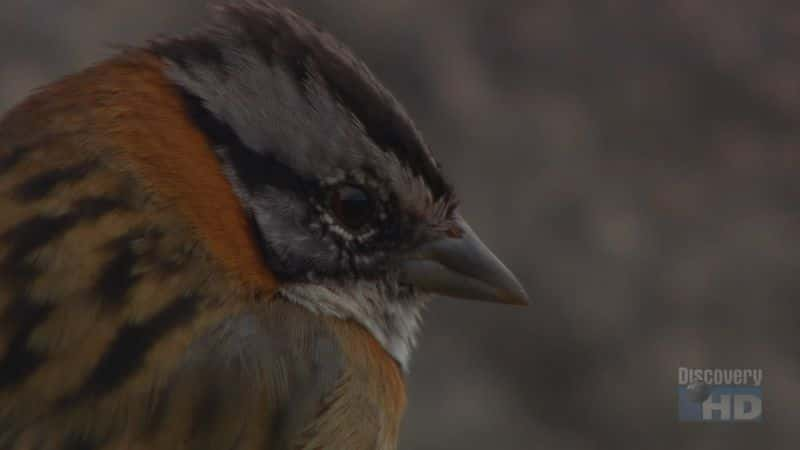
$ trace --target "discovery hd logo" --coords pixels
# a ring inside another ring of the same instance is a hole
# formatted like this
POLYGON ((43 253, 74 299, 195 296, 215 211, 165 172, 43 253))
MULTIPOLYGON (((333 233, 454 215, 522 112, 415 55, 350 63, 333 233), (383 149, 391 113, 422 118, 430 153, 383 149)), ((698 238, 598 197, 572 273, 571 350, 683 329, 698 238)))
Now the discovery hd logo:
POLYGON ((678 371, 678 400, 679 420, 690 422, 759 422, 763 420, 762 388, 763 369, 698 369, 681 367, 678 371))

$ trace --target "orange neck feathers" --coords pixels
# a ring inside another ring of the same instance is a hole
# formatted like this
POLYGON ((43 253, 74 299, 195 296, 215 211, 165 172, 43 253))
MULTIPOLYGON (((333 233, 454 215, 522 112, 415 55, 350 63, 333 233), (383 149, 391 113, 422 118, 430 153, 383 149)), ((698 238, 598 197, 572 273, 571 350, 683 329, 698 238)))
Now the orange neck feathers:
POLYGON ((140 176, 144 185, 156 192, 166 208, 176 208, 188 221, 210 253, 234 279, 244 287, 267 293, 274 291, 278 281, 265 265, 246 213, 222 172, 221 167, 205 136, 189 122, 180 95, 163 74, 164 63, 145 51, 129 51, 119 57, 112 59, 46 88, 40 95, 32 97, 22 109, 37 107, 37 97, 57 99, 65 113, 59 116, 62 123, 41 124, 48 127, 59 126, 67 133, 88 127, 87 138, 98 140, 86 148, 99 148, 113 155, 112 163, 127 165, 140 176))

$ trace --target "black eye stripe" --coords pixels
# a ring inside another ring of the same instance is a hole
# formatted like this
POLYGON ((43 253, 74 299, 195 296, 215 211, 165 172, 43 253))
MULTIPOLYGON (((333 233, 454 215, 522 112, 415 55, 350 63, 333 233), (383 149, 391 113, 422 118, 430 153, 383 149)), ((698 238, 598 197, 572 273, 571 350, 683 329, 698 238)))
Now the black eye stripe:
POLYGON ((259 187, 267 185, 283 191, 290 191, 300 194, 305 195, 317 189, 318 184, 299 175, 289 166, 279 161, 268 152, 258 152, 244 144, 230 125, 219 119, 204 106, 202 99, 179 87, 189 115, 197 127, 204 132, 220 158, 234 170, 237 178, 249 192, 257 191, 259 187))

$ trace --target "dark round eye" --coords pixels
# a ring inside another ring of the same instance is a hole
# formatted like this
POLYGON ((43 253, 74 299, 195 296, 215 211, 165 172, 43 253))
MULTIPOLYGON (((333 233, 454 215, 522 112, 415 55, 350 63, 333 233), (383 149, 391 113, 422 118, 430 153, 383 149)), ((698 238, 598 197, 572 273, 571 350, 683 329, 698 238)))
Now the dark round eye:
POLYGON ((359 187, 351 185, 341 185, 333 189, 328 198, 329 207, 338 220, 349 229, 354 230, 361 228, 373 220, 376 212, 376 206, 371 196, 363 189, 359 187))

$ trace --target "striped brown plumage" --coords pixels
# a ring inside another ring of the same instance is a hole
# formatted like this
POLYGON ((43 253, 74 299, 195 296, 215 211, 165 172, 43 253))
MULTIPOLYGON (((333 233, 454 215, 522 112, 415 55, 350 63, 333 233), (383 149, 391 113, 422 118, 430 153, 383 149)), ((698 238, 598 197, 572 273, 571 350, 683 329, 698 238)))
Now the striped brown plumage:
POLYGON ((403 379, 398 366, 366 330, 351 322, 317 316, 300 307, 269 299, 277 284, 260 257, 246 217, 204 136, 187 121, 180 99, 162 73, 161 61, 144 51, 132 51, 43 89, 9 113, 0 125, 0 449, 239 448, 393 448, 405 400, 403 379), (301 379, 317 387, 309 392, 296 388, 301 379), (342 423, 360 424, 343 434, 342 423))

